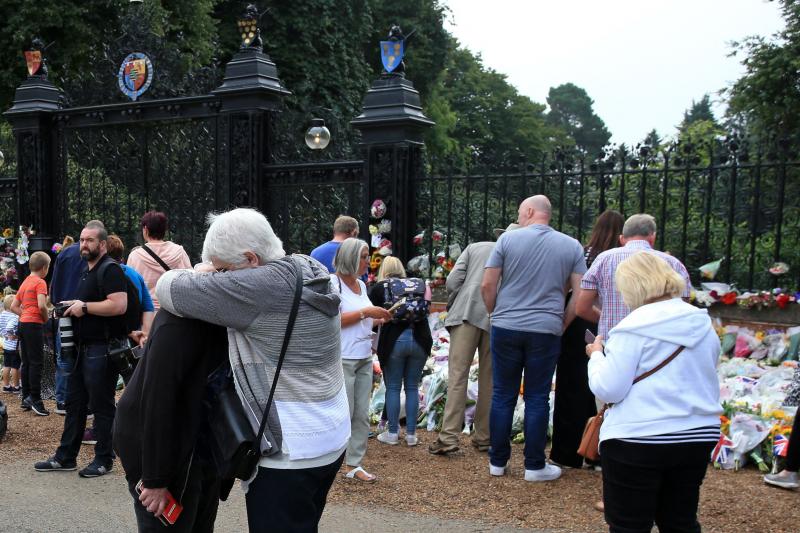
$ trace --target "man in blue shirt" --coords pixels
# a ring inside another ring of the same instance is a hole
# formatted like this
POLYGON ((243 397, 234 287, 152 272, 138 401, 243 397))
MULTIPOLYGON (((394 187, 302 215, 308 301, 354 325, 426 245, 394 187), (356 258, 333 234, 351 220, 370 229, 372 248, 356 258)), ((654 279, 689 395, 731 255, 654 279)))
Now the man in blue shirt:
MULTIPOLYGON (((80 248, 76 243, 62 249, 56 258, 50 288, 51 303, 55 304, 59 302, 77 299, 77 288, 82 272, 86 266, 86 261, 80 256, 80 248)), ((56 398, 56 414, 65 415, 66 391, 67 375, 71 369, 71 362, 62 360, 61 356, 59 335, 55 335, 55 340, 57 351, 56 388, 55 392, 56 398)))
POLYGON ((352 237, 357 237, 359 233, 359 225, 357 220, 349 216, 341 215, 335 221, 333 227, 333 239, 315 248, 310 254, 311 257, 317 260, 325 266, 330 273, 334 273, 333 260, 342 242, 346 239, 352 237))

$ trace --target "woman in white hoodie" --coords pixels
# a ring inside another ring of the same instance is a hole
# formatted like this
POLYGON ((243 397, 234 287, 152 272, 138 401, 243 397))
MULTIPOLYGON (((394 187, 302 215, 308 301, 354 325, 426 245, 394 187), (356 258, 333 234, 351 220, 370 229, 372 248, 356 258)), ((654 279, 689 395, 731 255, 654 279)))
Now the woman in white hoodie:
POLYGON ((707 313, 680 300, 686 282, 662 259, 642 251, 619 264, 615 274, 616 285, 631 313, 609 332, 609 339, 604 348, 601 337, 587 347, 589 386, 597 398, 614 406, 608 408, 600 433, 600 445, 606 520, 612 532, 650 532, 654 521, 662 532, 700 532, 697 514, 700 487, 704 478, 711 450, 718 440, 721 410, 716 365, 721 346, 707 313), (634 385, 634 380, 659 366, 676 352, 676 356, 664 366, 634 385))

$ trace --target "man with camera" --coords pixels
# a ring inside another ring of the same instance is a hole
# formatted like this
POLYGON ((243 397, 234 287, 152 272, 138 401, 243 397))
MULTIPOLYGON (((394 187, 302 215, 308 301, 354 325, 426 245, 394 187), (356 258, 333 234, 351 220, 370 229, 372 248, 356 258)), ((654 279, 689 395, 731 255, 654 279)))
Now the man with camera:
POLYGON ((77 299, 65 302, 69 306, 61 312, 72 318, 77 347, 76 360, 67 381, 66 416, 60 445, 53 456, 34 465, 36 471, 72 471, 77 469, 76 460, 86 424, 87 404, 95 416, 95 459, 78 473, 82 477, 99 477, 111 470, 113 461, 111 431, 115 413, 115 391, 119 369, 109 354, 118 351, 120 346, 128 342, 124 315, 128 302, 126 278, 120 266, 107 255, 107 231, 100 221, 89 221, 80 234, 80 254, 87 262, 87 269, 83 271, 77 290, 77 299))

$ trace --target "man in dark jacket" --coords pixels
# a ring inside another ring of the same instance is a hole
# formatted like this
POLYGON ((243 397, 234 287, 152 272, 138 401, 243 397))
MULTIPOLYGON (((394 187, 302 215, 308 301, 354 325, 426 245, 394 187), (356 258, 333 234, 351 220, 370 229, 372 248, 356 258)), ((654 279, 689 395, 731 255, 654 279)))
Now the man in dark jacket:
POLYGON ((114 448, 124 468, 134 506, 139 531, 163 531, 164 527, 157 518, 164 512, 169 494, 184 507, 182 513, 169 531, 194 532, 213 531, 220 494, 220 483, 207 442, 211 437, 204 400, 208 376, 228 358, 226 332, 224 328, 196 320, 181 318, 162 309, 156 318, 145 352, 119 402, 113 436, 114 448), (141 495, 136 492, 136 485, 142 480, 141 495))

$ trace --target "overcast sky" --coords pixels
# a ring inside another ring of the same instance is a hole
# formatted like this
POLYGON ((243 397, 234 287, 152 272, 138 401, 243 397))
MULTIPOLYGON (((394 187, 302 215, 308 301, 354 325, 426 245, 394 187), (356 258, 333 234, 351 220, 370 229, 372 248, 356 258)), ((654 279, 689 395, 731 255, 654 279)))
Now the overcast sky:
POLYGON ((717 103, 715 110, 718 116, 725 110, 716 93, 744 71, 737 58, 728 57, 731 42, 753 34, 768 36, 784 27, 777 2, 762 0, 515 0, 443 0, 450 8, 450 30, 463 45, 482 56, 485 65, 507 75, 510 82, 523 94, 544 105, 550 87, 570 82, 584 88, 595 102, 594 110, 602 118, 613 135, 612 142, 637 143, 654 127, 662 136, 674 134, 686 108, 708 92, 717 103))

